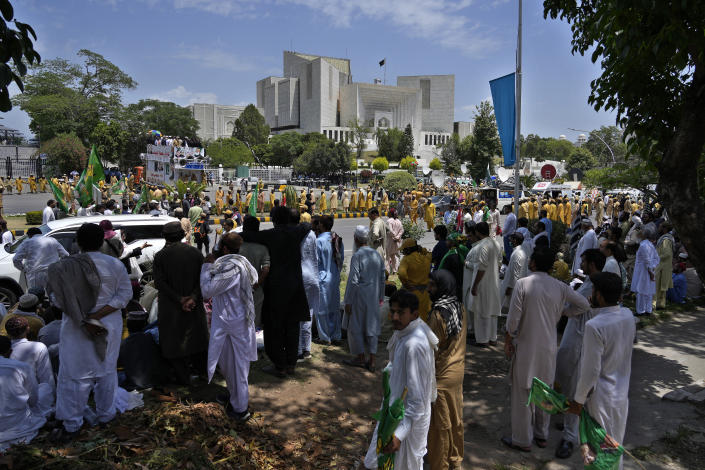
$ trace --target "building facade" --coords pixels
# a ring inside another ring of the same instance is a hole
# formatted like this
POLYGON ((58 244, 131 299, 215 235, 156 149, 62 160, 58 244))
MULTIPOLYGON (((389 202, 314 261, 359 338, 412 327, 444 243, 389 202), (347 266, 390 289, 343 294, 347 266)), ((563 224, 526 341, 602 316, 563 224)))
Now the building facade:
POLYGON ((371 129, 367 150, 376 150, 376 144, 372 136, 377 129, 395 128, 403 129, 410 124, 414 137, 416 157, 431 159, 439 153, 438 145, 448 141, 453 131, 454 115, 454 75, 398 76, 396 86, 353 82, 349 59, 328 57, 284 51, 283 56, 283 77, 266 77, 257 82, 257 107, 263 110, 263 114, 273 133, 292 131, 304 133, 319 132, 336 141, 350 141, 351 134, 350 123, 358 121, 371 129))
POLYGON ((235 125, 235 121, 245 109, 245 106, 235 106, 198 103, 189 106, 193 116, 199 122, 199 128, 196 135, 203 141, 211 141, 220 138, 231 137, 235 125))

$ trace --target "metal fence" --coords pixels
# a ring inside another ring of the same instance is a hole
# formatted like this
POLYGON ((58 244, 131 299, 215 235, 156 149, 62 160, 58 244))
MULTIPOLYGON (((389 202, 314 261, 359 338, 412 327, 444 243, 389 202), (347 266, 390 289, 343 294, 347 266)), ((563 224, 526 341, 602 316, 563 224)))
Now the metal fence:
POLYGON ((4 178, 15 178, 19 177, 26 178, 32 175, 39 177, 43 176, 46 163, 46 156, 35 156, 38 149, 35 147, 9 146, 0 146, 0 176, 4 178))

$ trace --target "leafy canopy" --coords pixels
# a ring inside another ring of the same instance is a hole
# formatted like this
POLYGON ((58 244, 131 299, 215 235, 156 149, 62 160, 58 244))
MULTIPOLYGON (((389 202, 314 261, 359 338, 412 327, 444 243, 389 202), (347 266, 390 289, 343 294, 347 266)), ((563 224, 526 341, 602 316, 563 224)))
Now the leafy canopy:
POLYGON ((9 0, 0 0, 0 55, 0 111, 5 112, 10 111, 12 107, 8 87, 13 81, 20 91, 24 91, 24 84, 22 78, 27 74, 27 65, 25 59, 30 65, 41 63, 41 57, 34 49, 33 41, 37 40, 36 33, 30 25, 14 19, 14 10, 9 0), (10 21, 14 22, 16 29, 8 26, 10 21), (12 60, 13 68, 8 64, 12 60))
POLYGON ((372 162, 372 168, 378 172, 382 172, 388 169, 389 167, 389 163, 387 159, 383 157, 376 157, 372 162))
POLYGON ((248 163, 254 163, 254 159, 250 150, 241 142, 237 138, 220 138, 209 144, 206 149, 206 153, 211 159, 211 163, 214 165, 222 164, 224 168, 234 168, 240 165, 248 163))
POLYGON ((260 144, 266 144, 268 141, 270 129, 266 123, 264 118, 253 104, 249 104, 245 108, 240 116, 236 119, 232 136, 236 138, 250 147, 260 144))
POLYGON ((406 171, 396 171, 387 174, 384 179, 383 186, 388 191, 398 194, 404 191, 414 189, 417 183, 415 178, 411 174, 406 171))
POLYGON ((43 143, 38 152, 47 154, 47 166, 49 167, 48 174, 61 175, 70 173, 71 171, 85 167, 87 160, 87 150, 84 146, 79 138, 74 134, 61 134, 43 143))

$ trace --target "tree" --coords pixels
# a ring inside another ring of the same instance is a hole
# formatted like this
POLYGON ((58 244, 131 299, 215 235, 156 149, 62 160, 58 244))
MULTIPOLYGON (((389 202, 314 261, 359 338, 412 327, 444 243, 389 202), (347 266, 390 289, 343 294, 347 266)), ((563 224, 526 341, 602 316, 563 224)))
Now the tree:
POLYGON ((196 133, 199 127, 198 121, 193 116, 189 108, 178 105, 172 102, 168 102, 151 99, 141 100, 137 103, 128 105, 125 110, 129 113, 133 113, 146 133, 151 130, 158 130, 164 135, 184 137, 191 139, 197 139, 196 133))
POLYGON ((236 138, 250 147, 268 142, 270 130, 263 117, 253 104, 249 104, 245 108, 240 116, 236 119, 232 136, 236 138))
POLYGON ((226 168, 234 168, 240 165, 248 163, 254 163, 254 159, 251 152, 243 143, 236 139, 232 138, 220 138, 209 144, 205 151, 210 158, 213 165, 217 165, 221 164, 226 168))
POLYGON ((47 165, 49 168, 49 173, 58 176, 72 172, 71 171, 78 170, 85 167, 87 159, 87 151, 79 138, 74 134, 61 134, 43 143, 39 150, 40 154, 47 154, 47 165))
POLYGON ((348 126, 352 132, 352 140, 353 148, 355 148, 357 156, 357 159, 361 159, 363 151, 365 150, 367 137, 370 132, 370 128, 361 123, 358 119, 348 122, 348 126))
POLYGON ((407 156, 409 157, 404 157, 401 161, 399 165, 400 168, 409 171, 407 172, 411 172, 416 169, 416 168, 418 164, 415 158, 411 156, 407 156))
POLYGON ((600 165, 610 165, 613 163, 612 158, 612 153, 614 153, 615 161, 624 161, 627 153, 627 147, 623 140, 623 135, 620 129, 615 126, 602 126, 601 128, 591 131, 584 145, 596 158, 600 165))
POLYGON ((705 246, 702 242, 702 235, 705 231, 705 209, 700 186, 704 183, 696 170, 701 162, 705 145, 705 37, 705 3, 699 0, 683 0, 679 2, 628 2, 624 0, 607 0, 577 3, 573 0, 544 0, 544 16, 564 19, 572 25, 572 52, 584 55, 590 50, 592 62, 601 61, 602 75, 591 82, 591 93, 587 101, 596 109, 616 110, 618 124, 629 137, 627 144, 629 151, 655 167, 658 172, 658 194, 701 279, 705 282, 705 246))
POLYGON ((414 139, 412 129, 410 124, 407 124, 400 142, 400 151, 402 156, 414 156, 414 139))
POLYGON ((657 198, 657 194, 652 190, 653 183, 658 177, 657 171, 653 165, 643 160, 639 160, 629 163, 619 162, 609 167, 594 168, 585 172, 583 179, 584 184, 589 187, 598 187, 605 190, 627 188, 633 188, 641 191, 653 198, 657 198))
POLYGON ((386 157, 389 161, 398 162, 404 157, 414 155, 410 154, 406 155, 403 153, 404 149, 404 133, 398 129, 394 128, 390 128, 388 129, 378 129, 377 134, 378 151, 379 155, 386 157))
POLYGON ((416 179, 406 171, 395 171, 385 175, 383 186, 387 191, 397 194, 403 193, 404 191, 414 189, 417 184, 416 179))
POLYGON ((559 161, 567 161, 575 149, 575 146, 570 141, 563 139, 557 139, 552 137, 543 139, 543 144, 541 148, 544 158, 538 161, 548 160, 559 161))
POLYGON ((440 159, 436 157, 430 162, 429 167, 431 170, 440 170, 443 168, 443 164, 442 164, 440 159))
POLYGON ((442 144, 441 155, 441 159, 434 158, 429 165, 430 168, 434 170, 439 170, 444 167, 448 174, 460 174, 461 172, 462 155, 460 147, 461 146, 458 134, 454 133, 448 141, 444 144, 442 144))
POLYGON ((351 155, 349 146, 343 142, 335 142, 325 137, 306 149, 301 156, 294 160, 294 169, 299 173, 328 177, 334 175, 343 173, 350 170, 351 155))
POLYGON ((574 147, 566 162, 568 169, 577 169, 584 172, 593 168, 597 165, 597 161, 590 151, 583 147, 574 147))
POLYGON ((87 145, 90 134, 100 121, 109 122, 117 118, 122 109, 121 100, 123 91, 136 88, 137 83, 117 66, 99 54, 82 48, 77 54, 82 60, 82 65, 71 63, 64 59, 58 58, 35 65, 25 79, 25 92, 14 97, 12 101, 30 116, 30 128, 43 142, 61 133, 74 133, 87 145))
POLYGON ((501 143, 499 137, 496 124, 493 107, 489 101, 483 101, 476 109, 474 117, 474 124, 472 138, 469 152, 471 164, 470 173, 475 181, 479 181, 485 179, 488 166, 492 174, 494 166, 493 157, 502 155, 501 143))
POLYGON ((96 149, 101 160, 111 163, 115 163, 124 168, 123 162, 129 139, 129 135, 116 120, 107 124, 103 122, 98 123, 91 134, 90 139, 91 143, 96 145, 96 149))
POLYGON ((387 159, 383 157, 376 157, 372 162, 372 168, 377 171, 381 173, 389 168, 389 163, 387 159))
POLYGON ((24 85, 22 79, 27 73, 27 65, 25 59, 30 65, 41 62, 41 56, 34 50, 33 41, 37 40, 36 34, 31 26, 14 19, 14 10, 9 0, 0 0, 0 29, 3 33, 0 37, 0 89, 0 111, 5 112, 12 110, 12 103, 10 99, 8 87, 14 81, 20 91, 24 91, 24 85), (13 21, 17 29, 10 28, 7 23, 13 21), (11 59, 14 67, 8 65, 11 59))
POLYGON ((288 132, 281 134, 273 135, 270 140, 270 143, 272 151, 271 165, 286 166, 291 166, 295 158, 296 158, 302 154, 305 148, 302 134, 294 132, 288 132))

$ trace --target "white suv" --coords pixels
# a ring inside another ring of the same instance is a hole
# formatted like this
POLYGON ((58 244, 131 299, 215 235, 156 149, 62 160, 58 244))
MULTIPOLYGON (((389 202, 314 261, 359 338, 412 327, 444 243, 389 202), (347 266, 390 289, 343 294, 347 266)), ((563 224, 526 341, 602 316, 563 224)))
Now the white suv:
MULTIPOLYGON (((70 217, 53 221, 39 227, 43 236, 49 236, 55 238, 71 254, 78 253, 78 247, 75 239, 78 228, 84 223, 98 223, 103 220, 108 220, 112 223, 115 230, 127 229, 134 240, 127 246, 131 248, 142 246, 147 241, 151 246, 144 249, 141 256, 137 260, 140 265, 145 265, 151 268, 154 254, 164 246, 165 242, 162 236, 162 229, 165 224, 178 220, 174 218, 166 216, 132 215, 118 215, 106 216, 98 215, 85 217, 70 217)), ((4 303, 6 307, 12 306, 24 292, 26 288, 26 282, 21 272, 14 267, 13 260, 14 254, 20 245, 26 239, 26 235, 21 237, 13 243, 8 243, 0 248, 0 302, 4 303)))

